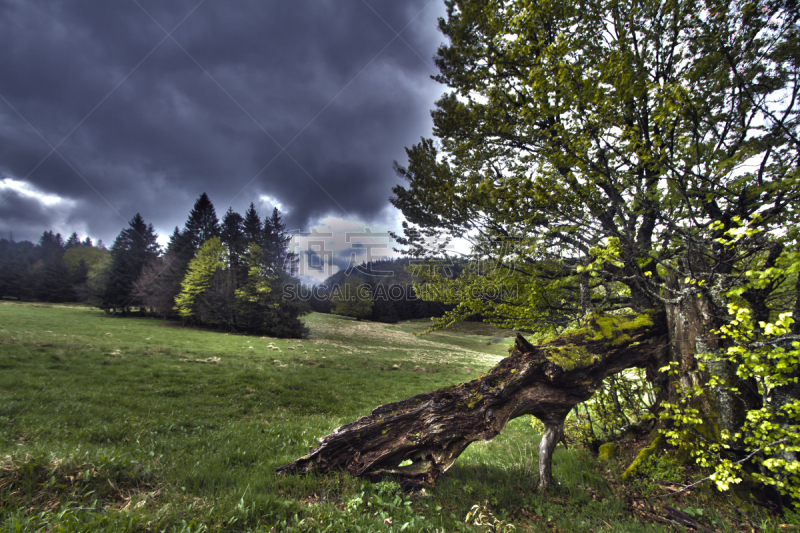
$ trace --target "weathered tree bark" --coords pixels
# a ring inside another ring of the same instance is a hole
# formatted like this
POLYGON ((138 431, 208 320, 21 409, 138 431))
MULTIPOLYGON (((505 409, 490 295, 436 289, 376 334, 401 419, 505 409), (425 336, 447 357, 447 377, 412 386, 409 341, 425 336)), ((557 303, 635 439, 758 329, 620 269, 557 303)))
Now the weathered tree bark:
MULTIPOLYGON (((667 324, 671 341, 671 360, 678 363, 677 376, 668 379, 677 381, 678 387, 662 387, 662 391, 670 393, 665 399, 674 404, 681 395, 698 388, 708 391, 692 404, 699 409, 703 423, 695 428, 706 440, 719 442, 723 429, 733 435, 739 431, 744 422, 747 411, 761 408, 761 399, 754 380, 746 381, 737 376, 735 365, 722 356, 715 362, 706 362, 704 371, 698 367, 697 354, 719 354, 725 351, 724 339, 713 332, 726 322, 720 303, 682 283, 675 275, 667 280, 665 293, 667 297, 674 298, 678 303, 666 305, 667 324), (728 385, 720 387, 708 387, 707 383, 712 376, 721 380, 728 385), (677 298, 681 293, 685 294, 688 289, 689 297, 677 298)), ((728 443, 736 451, 743 452, 745 448, 743 441, 728 443)))
POLYGON ((319 448, 276 471, 280 473, 303 473, 341 468, 353 475, 375 480, 392 476, 405 487, 432 486, 439 475, 448 469, 470 443, 477 440, 489 440, 499 434, 509 420, 529 413, 543 421, 546 429, 539 448, 540 485, 545 486, 552 484, 551 460, 554 449, 563 436, 563 422, 570 409, 591 397, 606 377, 632 367, 646 368, 652 377, 668 358, 668 343, 665 313, 654 311, 632 316, 595 316, 586 328, 535 347, 518 334, 513 352, 489 372, 477 379, 378 407, 369 415, 341 427, 319 440, 319 448), (411 464, 399 466, 410 459, 411 464))

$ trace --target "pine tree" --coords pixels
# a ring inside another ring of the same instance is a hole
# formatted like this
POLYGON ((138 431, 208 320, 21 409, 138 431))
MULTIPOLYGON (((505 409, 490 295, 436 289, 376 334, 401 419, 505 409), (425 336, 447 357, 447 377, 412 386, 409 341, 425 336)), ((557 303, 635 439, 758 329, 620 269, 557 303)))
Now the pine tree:
POLYGON ((167 251, 177 255, 181 255, 190 259, 193 254, 191 247, 191 236, 186 230, 182 231, 176 226, 171 235, 167 247, 167 251))
POLYGON ((11 297, 19 299, 30 299, 33 295, 33 289, 36 284, 33 272, 33 267, 37 260, 37 247, 28 241, 15 242, 11 240, 0 239, 0 297, 11 297))
POLYGON ((247 243, 254 242, 260 246, 264 244, 263 239, 263 228, 261 220, 252 202, 245 214, 243 225, 244 236, 247 243))
POLYGON ((264 243, 264 260, 271 272, 275 273, 282 272, 287 270, 294 271, 294 266, 297 261, 297 255, 288 251, 291 240, 291 236, 287 234, 285 225, 282 220, 281 214, 276 206, 273 210, 271 217, 265 218, 264 223, 263 235, 264 243))
POLYGON ((187 232, 175 227, 170 237, 165 254, 161 257, 151 261, 143 268, 139 277, 134 284, 134 293, 141 303, 164 317, 176 317, 175 298, 181 291, 183 282, 190 262, 194 256, 194 251, 192 247, 192 236, 187 232))
POLYGON ((43 233, 38 246, 38 252, 39 260, 33 270, 35 278, 35 295, 38 300, 57 302, 63 302, 73 300, 70 288, 68 272, 63 262, 63 257, 65 252, 64 243, 60 233, 54 234, 51 230, 43 233))
POLYGON ((205 192, 200 195, 191 211, 185 226, 185 230, 191 237, 192 254, 207 240, 211 238, 220 236, 220 229, 219 222, 214 207, 206 193, 205 192))
POLYGON ((65 245, 65 248, 71 248, 81 246, 81 242, 76 232, 73 232, 68 239, 65 245))
POLYGON ((74 287, 81 284, 85 283, 88 279, 89 267, 84 259, 80 259, 77 266, 73 272, 69 272, 70 284, 74 287))
POLYGON ((234 249, 237 253, 241 253, 244 249, 246 243, 243 225, 244 221, 241 215, 229 208, 223 219, 220 235, 221 242, 230 249, 234 249))
POLYGON ((264 311, 270 303, 268 297, 272 289, 270 285, 270 278, 265 271, 263 260, 263 250, 256 244, 251 244, 242 257, 244 266, 246 270, 246 277, 243 281, 242 286, 235 291, 237 318, 237 323, 246 330, 259 333, 264 320, 264 311))
POLYGON ((62 256, 64 251, 64 244, 60 233, 54 234, 52 230, 48 231, 45 231, 40 238, 37 248, 38 248, 38 258, 46 261, 49 260, 54 256, 62 256))
POLYGON ((297 298, 286 298, 287 294, 299 294, 300 282, 297 278, 292 278, 285 272, 278 272, 270 281, 271 291, 267 294, 265 304, 261 312, 261 320, 258 329, 253 333, 283 338, 302 338, 308 334, 308 328, 299 320, 300 316, 309 312, 310 308, 308 303, 297 298), (293 290, 287 290, 288 286, 293 286, 293 290))
POLYGON ((146 224, 138 212, 129 223, 129 227, 122 230, 116 239, 111 249, 112 259, 108 280, 101 301, 101 307, 108 309, 115 309, 119 308, 125 311, 128 307, 142 305, 133 295, 133 284, 138 278, 144 266, 159 254, 158 240, 152 224, 146 224))
POLYGON ((36 295, 38 299, 51 302, 61 302, 74 301, 76 298, 71 286, 69 273, 63 262, 60 258, 54 258, 47 262, 41 270, 37 284, 36 295))
POLYGON ((190 261, 186 275, 182 283, 182 289, 180 293, 175 299, 175 308, 182 317, 189 318, 195 316, 198 299, 209 287, 216 272, 225 268, 227 263, 227 252, 218 237, 210 237, 200 248, 194 258, 190 261))
POLYGON ((221 230, 221 243, 226 246, 228 251, 231 274, 234 286, 237 286, 237 282, 240 266, 240 257, 247 245, 243 229, 243 220, 242 216, 235 212, 230 207, 223 219, 221 230))

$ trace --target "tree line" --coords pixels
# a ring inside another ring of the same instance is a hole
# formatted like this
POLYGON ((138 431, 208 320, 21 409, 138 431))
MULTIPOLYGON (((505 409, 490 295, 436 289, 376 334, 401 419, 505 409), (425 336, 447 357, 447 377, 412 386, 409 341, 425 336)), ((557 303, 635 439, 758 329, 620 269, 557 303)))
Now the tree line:
POLYGON ((208 196, 203 192, 194 204, 183 229, 175 228, 164 251, 159 246, 154 228, 138 212, 117 236, 109 251, 99 242, 95 246, 89 237, 82 242, 74 232, 65 243, 60 234, 46 231, 37 244, 0 239, 0 297, 57 302, 87 302, 111 313, 124 315, 136 310, 141 314, 180 319, 188 324, 210 326, 233 331, 284 337, 301 337, 306 331, 299 318, 309 307, 301 301, 282 299, 283 288, 288 285, 299 285, 299 281, 291 275, 297 262, 297 256, 289 251, 290 238, 277 208, 262 220, 252 202, 243 216, 229 208, 220 222, 208 196))
POLYGON ((101 241, 96 244, 88 236, 82 242, 74 232, 65 242, 60 233, 45 231, 36 245, 28 241, 15 242, 12 240, 0 239, 0 297, 16 298, 20 300, 38 300, 52 302, 67 302, 88 301, 88 295, 86 291, 90 267, 105 260, 110 254, 101 241))

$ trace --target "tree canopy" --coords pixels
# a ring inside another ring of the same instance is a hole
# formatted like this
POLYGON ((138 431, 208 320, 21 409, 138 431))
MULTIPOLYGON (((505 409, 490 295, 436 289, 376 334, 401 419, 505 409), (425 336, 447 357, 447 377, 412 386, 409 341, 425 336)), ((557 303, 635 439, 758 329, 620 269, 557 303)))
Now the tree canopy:
MULTIPOLYGON (((731 454, 759 453, 778 440, 785 447, 764 462, 780 491, 798 479, 794 453, 800 450, 797 415, 800 410, 800 293, 798 233, 799 168, 798 95, 800 88, 800 11, 793 0, 748 1, 725 3, 666 0, 538 1, 449 0, 440 29, 450 41, 437 51, 438 81, 449 87, 432 112, 435 136, 407 149, 408 163, 395 168, 408 182, 395 188, 392 202, 408 219, 397 241, 418 256, 440 258, 416 290, 421 297, 456 305, 435 327, 475 314, 500 325, 548 333, 560 331, 599 313, 662 309, 670 341, 670 372, 653 377, 662 405, 669 407, 675 441, 691 434, 706 444, 696 455, 704 465, 733 465, 731 454), (461 277, 442 275, 453 239, 464 238, 472 245, 461 277)), ((721 489, 737 478, 731 469, 716 479, 721 489)))
POLYGON ((797 11, 785 2, 743 2, 727 8, 681 1, 509 2, 451 0, 439 28, 451 41, 439 49, 437 80, 451 87, 432 111, 437 142, 426 139, 408 150, 408 166, 397 168, 409 183, 395 188, 393 202, 411 223, 400 241, 421 255, 435 252, 431 237, 465 237, 472 243, 473 256, 488 272, 440 283, 486 286, 487 281, 516 285, 518 296, 506 299, 465 298, 453 314, 481 312, 506 325, 547 328, 560 323, 557 318, 582 316, 589 307, 642 309, 694 294, 696 286, 668 295, 664 290, 669 280, 696 279, 718 308, 725 309, 721 293, 744 281, 744 272, 767 261, 776 262, 795 234, 785 229, 796 222, 798 193, 797 78, 797 11), (720 243, 727 233, 740 236, 735 247, 720 243))

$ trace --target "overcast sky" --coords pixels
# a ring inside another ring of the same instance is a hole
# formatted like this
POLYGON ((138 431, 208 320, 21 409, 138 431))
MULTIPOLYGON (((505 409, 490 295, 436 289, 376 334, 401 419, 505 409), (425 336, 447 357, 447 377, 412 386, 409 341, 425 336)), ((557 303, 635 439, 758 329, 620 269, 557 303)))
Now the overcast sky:
MULTIPOLYGON (((209 194, 220 219, 229 206, 242 214, 252 201, 263 215, 278 204, 289 229, 308 232, 312 229, 341 236, 348 230, 380 232, 399 226, 400 215, 388 202, 392 186, 400 181, 392 170, 392 160, 405 161, 404 148, 431 134, 430 108, 446 88, 429 79, 436 71, 432 58, 444 37, 436 30, 436 20, 445 13, 441 0, 173 1, 144 0, 96 1, 48 1, 0 0, 0 237, 36 241, 47 228, 66 235, 74 231, 110 243, 137 211, 156 227, 164 242, 175 226, 182 226, 195 200, 203 191, 209 194)), ((339 265, 352 251, 342 237, 335 246, 339 265)))

